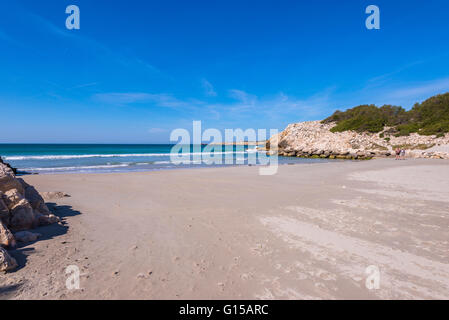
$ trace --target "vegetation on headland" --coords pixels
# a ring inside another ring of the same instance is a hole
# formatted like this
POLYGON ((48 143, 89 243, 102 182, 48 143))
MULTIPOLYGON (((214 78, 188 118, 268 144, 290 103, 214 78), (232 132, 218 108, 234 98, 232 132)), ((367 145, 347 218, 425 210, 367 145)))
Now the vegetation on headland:
POLYGON ((395 149, 399 148, 400 149, 404 149, 421 150, 425 150, 431 148, 436 145, 433 143, 431 144, 416 144, 418 145, 407 144, 393 145, 392 148, 395 149))
POLYGON ((397 136, 406 136, 415 132, 422 135, 433 135, 442 136, 449 131, 449 93, 434 96, 421 103, 416 103, 411 110, 407 111, 403 108, 399 106, 385 105, 381 107, 377 107, 374 105, 361 105, 345 111, 336 111, 332 116, 322 121, 325 123, 336 122, 336 126, 331 129, 332 132, 341 132, 351 130, 361 132, 379 133, 386 127, 390 128, 387 133, 397 136))

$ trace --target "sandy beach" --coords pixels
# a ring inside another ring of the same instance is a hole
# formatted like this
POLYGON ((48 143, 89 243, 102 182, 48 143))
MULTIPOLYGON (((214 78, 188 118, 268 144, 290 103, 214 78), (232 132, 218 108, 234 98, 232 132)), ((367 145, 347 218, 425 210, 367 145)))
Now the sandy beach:
POLYGON ((257 167, 243 167, 156 171, 141 173, 43 175, 25 176, 25 181, 33 185, 40 191, 62 191, 72 196, 50 202, 47 206, 63 219, 64 225, 53 225, 37 229, 43 236, 38 241, 20 246, 11 252, 21 266, 15 272, 0 276, 0 299, 420 299, 449 299, 449 163, 445 160, 422 159, 402 161, 383 159, 368 161, 288 165, 280 166, 278 174, 271 176, 259 176, 257 167), (70 265, 78 266, 81 272, 81 290, 66 289, 66 268, 70 265), (379 289, 369 290, 366 286, 368 266, 376 266, 380 272, 379 289))

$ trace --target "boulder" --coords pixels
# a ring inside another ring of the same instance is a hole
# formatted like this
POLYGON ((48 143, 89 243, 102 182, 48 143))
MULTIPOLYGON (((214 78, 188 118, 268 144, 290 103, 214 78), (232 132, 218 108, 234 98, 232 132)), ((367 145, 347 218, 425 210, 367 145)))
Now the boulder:
POLYGON ((4 195, 1 191, 0 194, 0 221, 2 221, 6 224, 10 223, 9 222, 9 210, 3 199, 4 199, 4 195))
POLYGON ((9 254, 4 248, 0 247, 0 272, 6 272, 10 271, 14 269, 18 266, 16 260, 12 257, 9 254))
POLYGON ((14 234, 16 241, 21 242, 31 242, 36 241, 39 237, 43 236, 40 234, 27 231, 21 231, 14 234))
POLYGON ((35 215, 33 209, 29 203, 26 199, 22 199, 15 205, 10 209, 10 221, 9 225, 12 230, 16 231, 20 231, 30 229, 38 225, 38 223, 35 219, 35 215))
POLYGON ((33 209, 43 214, 50 214, 50 212, 44 201, 44 200, 34 187, 29 185, 24 182, 22 183, 25 183, 24 190, 25 188, 25 197, 28 201, 33 209))
POLYGON ((10 210, 20 202, 20 201, 25 200, 25 199, 18 189, 11 189, 7 191, 6 191, 3 198, 4 202, 8 208, 10 210))
POLYGON ((13 235, 2 221, 0 221, 0 247, 15 247, 16 244, 15 239, 13 235))
POLYGON ((3 164, 0 164, 0 190, 1 192, 5 192, 11 189, 17 189, 22 195, 24 192, 23 187, 20 182, 16 179, 12 170, 7 167, 3 164))
POLYGON ((54 200, 61 199, 65 197, 69 197, 71 196, 63 192, 42 192, 40 193, 42 197, 45 201, 49 201, 54 200))
POLYGON ((55 216, 56 215, 49 213, 51 214, 37 214, 37 216, 35 218, 38 226, 42 226, 49 225, 54 223, 58 223, 61 221, 59 217, 55 216))

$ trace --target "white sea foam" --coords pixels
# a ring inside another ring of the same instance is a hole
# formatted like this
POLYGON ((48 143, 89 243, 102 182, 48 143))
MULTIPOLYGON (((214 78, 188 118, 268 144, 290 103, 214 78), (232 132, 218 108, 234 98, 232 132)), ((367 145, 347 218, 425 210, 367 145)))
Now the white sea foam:
POLYGON ((251 149, 247 149, 247 153, 252 153, 263 152, 257 149, 258 148, 255 148, 251 149))
POLYGON ((106 169, 123 167, 127 167, 130 165, 128 164, 120 164, 118 165, 108 165, 88 166, 82 166, 62 167, 42 168, 26 168, 20 170, 22 171, 69 171, 76 170, 97 169, 106 169))
MULTIPOLYGON (((182 163, 179 164, 183 165, 200 164, 207 164, 207 161, 197 160, 193 161, 191 160, 187 160, 181 159, 182 163)), ((179 165, 171 161, 156 161, 153 163, 157 165, 166 164, 170 164, 179 165)))
POLYGON ((228 151, 224 152, 190 153, 156 153, 134 154, 94 154, 72 155, 43 155, 35 156, 37 155, 23 156, 8 156, 4 157, 5 160, 10 161, 33 160, 66 160, 71 159, 94 158, 109 158, 136 157, 157 157, 176 156, 180 155, 185 156, 197 155, 224 154, 244 154, 247 152, 239 152, 228 151))
POLYGON ((140 157, 163 156, 168 156, 171 154, 85 154, 83 155, 53 155, 31 156, 6 156, 4 160, 12 160, 16 161, 23 160, 65 160, 71 159, 94 158, 102 158, 125 157, 140 157))
POLYGON ((156 161, 153 163, 157 165, 164 164, 169 164, 172 162, 168 161, 156 161))

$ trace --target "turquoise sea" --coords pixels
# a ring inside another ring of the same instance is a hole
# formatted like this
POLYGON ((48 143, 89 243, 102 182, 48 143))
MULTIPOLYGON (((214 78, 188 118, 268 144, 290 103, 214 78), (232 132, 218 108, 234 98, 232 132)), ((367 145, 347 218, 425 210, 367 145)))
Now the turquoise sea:
MULTIPOLYGON (((174 145, 160 144, 0 144, 0 156, 6 161, 23 172, 45 174, 68 173, 97 173, 160 170, 164 169, 197 168, 214 166, 259 164, 267 159, 265 153, 256 150, 254 146, 215 146, 213 157, 223 158, 223 163, 225 158, 232 159, 231 163, 226 164, 209 164, 201 160, 206 156, 212 155, 205 146, 186 146, 187 152, 183 153, 184 160, 182 164, 174 164, 170 156, 174 145)), ((313 159, 287 158, 279 157, 278 164, 321 162, 327 160, 313 159)))

